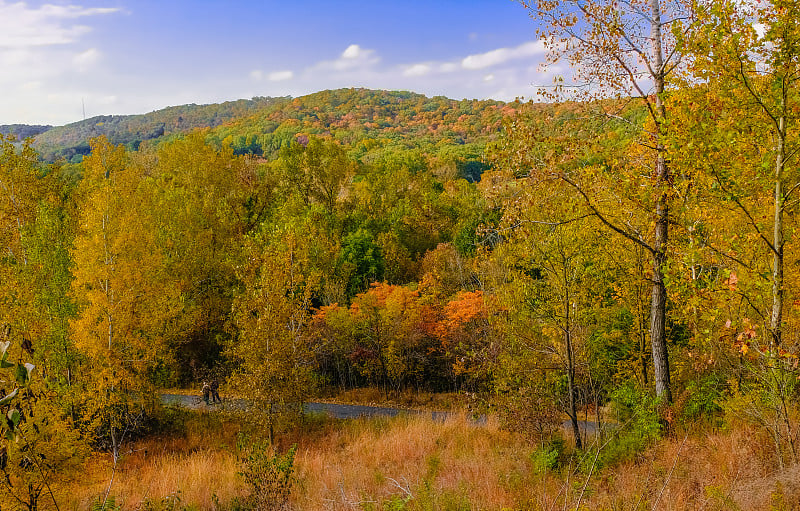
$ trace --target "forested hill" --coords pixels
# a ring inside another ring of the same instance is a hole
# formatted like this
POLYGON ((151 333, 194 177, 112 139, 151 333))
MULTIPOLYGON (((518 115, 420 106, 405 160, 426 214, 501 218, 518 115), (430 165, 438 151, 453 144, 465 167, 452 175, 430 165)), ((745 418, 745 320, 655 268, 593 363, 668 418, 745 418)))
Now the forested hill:
POLYGON ((36 136, 53 128, 53 126, 47 125, 37 125, 15 124, 9 125, 0 125, 0 135, 14 135, 17 139, 22 140, 27 138, 36 136))
POLYGON ((441 166, 456 167, 459 175, 475 180, 484 168, 480 162, 486 143, 499 135, 502 119, 515 111, 517 104, 490 100, 455 100, 440 96, 431 97, 409 92, 362 89, 341 89, 323 91, 296 98, 257 98, 212 105, 185 105, 134 116, 102 116, 52 129, 36 137, 34 145, 46 161, 62 158, 77 161, 89 151, 89 139, 105 134, 110 142, 135 149, 145 140, 169 140, 198 128, 211 128, 206 140, 218 146, 230 145, 236 154, 251 154, 270 160, 275 158, 279 149, 294 140, 312 136, 334 139, 348 147, 354 160, 369 161, 390 154, 404 153, 404 158, 441 166))
POLYGON ((513 111, 514 105, 492 100, 464 100, 458 101, 441 96, 431 98, 410 92, 360 89, 339 89, 319 92, 274 105, 246 119, 217 128, 210 136, 219 142, 230 144, 236 153, 253 153, 269 157, 278 149, 297 136, 314 135, 333 138, 346 145, 355 147, 359 143, 388 145, 406 149, 413 148, 430 151, 449 145, 482 144, 498 135, 503 117, 513 111))
MULTIPOLYGON (((275 103, 286 102, 290 98, 257 97, 249 100, 244 99, 216 104, 200 105, 192 104, 170 107, 145 114, 135 115, 109 115, 99 116, 47 130, 36 136, 34 146, 47 162, 62 158, 67 160, 80 161, 81 157, 89 152, 89 139, 104 135, 113 143, 125 145, 135 150, 141 142, 178 133, 185 133, 198 128, 215 127, 232 120, 246 117, 275 103)), ((17 133, 19 138, 24 138, 17 133)))

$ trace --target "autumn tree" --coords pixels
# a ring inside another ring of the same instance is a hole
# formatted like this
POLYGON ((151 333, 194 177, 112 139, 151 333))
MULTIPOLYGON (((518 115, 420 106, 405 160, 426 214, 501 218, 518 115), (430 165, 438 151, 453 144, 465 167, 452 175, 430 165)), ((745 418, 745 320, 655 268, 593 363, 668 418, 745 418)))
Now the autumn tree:
POLYGON ((82 412, 96 441, 110 450, 115 467, 121 453, 121 446, 155 399, 147 372, 164 356, 162 330, 176 303, 175 289, 162 285, 165 276, 159 272, 161 255, 154 248, 153 237, 155 230, 145 216, 131 214, 133 206, 140 207, 148 201, 141 193, 141 168, 133 165, 125 149, 100 138, 92 141, 92 155, 83 160, 84 175, 78 190, 83 202, 80 230, 72 250, 75 266, 72 293, 80 308, 80 314, 71 324, 72 336, 87 360, 83 374, 82 412))
MULTIPOLYGON (((784 338, 786 299, 786 249, 788 240, 787 215, 793 218, 796 211, 794 198, 800 183, 800 177, 795 170, 800 139, 796 114, 800 100, 800 33, 796 21, 800 12, 795 2, 777 1, 753 5, 721 0, 710 3, 702 23, 690 41, 694 57, 693 71, 702 84, 687 91, 675 102, 686 114, 676 129, 675 143, 688 146, 679 162, 703 179, 700 191, 706 196, 713 195, 722 207, 738 217, 750 232, 749 238, 769 256, 770 305, 762 310, 773 345, 780 346, 784 338)), ((727 244, 723 238, 707 240, 738 262, 749 261, 746 256, 727 244)), ((759 262, 753 268, 749 262, 740 267, 757 275, 765 273, 759 262)))
POLYGON ((31 343, 30 332, 35 328, 36 317, 33 305, 35 291, 25 282, 30 276, 32 267, 29 260, 28 248, 25 242, 25 233, 36 221, 37 209, 46 192, 41 177, 42 173, 35 153, 28 143, 24 143, 20 149, 15 148, 13 137, 0 136, 0 252, 0 279, 3 283, 0 294, 0 329, 4 330, 8 329, 14 334, 25 334, 31 343))
POLYGON ((253 159, 235 156, 229 147, 216 148, 206 143, 203 133, 196 133, 166 144, 153 151, 140 150, 134 157, 135 164, 142 168, 141 193, 148 198, 135 208, 135 214, 145 219, 154 230, 152 234, 153 250, 159 254, 159 267, 151 270, 165 277, 164 285, 176 291, 180 304, 164 333, 166 342, 180 364, 177 368, 169 368, 167 376, 183 382, 213 370, 229 334, 226 328, 236 285, 236 268, 242 257, 242 241, 247 233, 254 231, 273 211, 271 184, 260 173, 253 159))
POLYGON ((272 232, 262 231, 247 238, 245 248, 248 258, 237 272, 243 288, 234 300, 232 320, 236 330, 226 348, 226 353, 237 365, 231 380, 232 385, 255 402, 273 439, 275 425, 284 419, 291 420, 302 413, 302 405, 313 389, 312 373, 314 358, 307 336, 307 329, 311 319, 313 301, 320 291, 321 275, 312 265, 307 239, 290 229, 272 232))
POLYGON ((722 0, 709 3, 699 26, 686 43, 693 55, 692 83, 674 96, 675 111, 681 114, 673 121, 671 145, 682 148, 674 163, 694 175, 697 208, 692 213, 690 236, 696 242, 692 254, 700 262, 692 267, 712 277, 704 279, 715 289, 716 300, 707 300, 696 320, 705 322, 705 331, 715 331, 716 337, 705 342, 705 350, 726 361, 738 384, 731 390, 739 413, 765 428, 773 438, 779 463, 783 466, 786 450, 797 461, 797 428, 790 403, 796 398, 797 318, 789 304, 798 303, 793 284, 800 276, 791 262, 796 249, 797 191, 800 186, 800 175, 797 171, 797 153, 800 148, 797 115, 800 98, 800 32, 797 25, 798 7, 795 2, 736 3, 722 0))
POLYGON ((304 203, 318 202, 331 212, 335 210, 342 190, 355 170, 355 164, 351 162, 342 146, 331 140, 324 140, 313 136, 303 144, 296 141, 282 149, 277 165, 280 170, 281 179, 304 203))
POLYGON ((493 369, 496 365, 500 347, 498 340, 495 336, 490 319, 490 306, 486 304, 487 298, 482 291, 459 291, 444 305, 435 332, 441 343, 440 349, 450 371, 453 389, 464 390, 471 392, 484 391, 490 382, 493 369))
MULTIPOLYGON (((682 63, 683 55, 675 39, 693 24, 692 4, 678 0, 662 1, 657 0, 620 2, 603 0, 578 1, 566 0, 522 0, 533 18, 542 22, 538 31, 550 52, 550 63, 563 59, 573 65, 576 84, 584 87, 584 93, 575 97, 587 100, 611 96, 630 98, 639 102, 647 114, 647 123, 633 123, 639 130, 639 146, 631 160, 640 161, 645 169, 630 169, 636 174, 647 174, 647 192, 636 196, 641 221, 635 227, 606 207, 577 173, 557 172, 558 177, 572 185, 577 193, 608 228, 648 251, 652 259, 652 297, 650 311, 650 335, 655 373, 655 392, 667 401, 672 400, 666 329, 667 290, 663 281, 668 258, 669 223, 674 220, 675 175, 670 169, 664 139, 668 113, 665 98, 669 80, 682 63)), ((592 102, 593 107, 612 107, 601 112, 604 117, 629 122, 619 111, 615 102, 592 102)), ((616 166, 622 171, 626 165, 621 162, 616 166)))

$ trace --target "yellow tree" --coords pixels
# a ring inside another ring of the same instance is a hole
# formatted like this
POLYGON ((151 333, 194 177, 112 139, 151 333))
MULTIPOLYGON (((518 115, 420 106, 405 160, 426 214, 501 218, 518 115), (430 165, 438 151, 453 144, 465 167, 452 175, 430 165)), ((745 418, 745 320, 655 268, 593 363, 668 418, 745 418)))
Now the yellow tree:
POLYGON ((254 160, 235 156, 229 147, 215 148, 205 142, 203 133, 196 133, 164 145, 154 152, 139 151, 134 162, 143 167, 142 193, 145 199, 135 210, 154 228, 153 248, 160 256, 160 270, 166 279, 165 286, 180 294, 180 303, 165 335, 180 364, 175 370, 176 376, 184 381, 190 377, 198 377, 197 370, 207 370, 218 357, 227 335, 225 325, 229 318, 237 264, 242 256, 242 241, 244 236, 258 225, 270 210, 270 192, 267 181, 260 176, 254 160))
POLYGON ((256 404, 256 408, 261 411, 272 441, 275 423, 283 418, 290 419, 302 413, 302 405, 312 390, 312 370, 314 361, 306 331, 311 319, 312 301, 320 290, 320 274, 310 264, 307 239, 290 229, 268 233, 258 233, 248 238, 245 243, 246 260, 237 273, 244 287, 233 301, 233 322, 235 332, 228 344, 226 352, 236 366, 230 382, 256 404))
POLYGON ((665 99, 669 79, 682 64, 683 55, 676 43, 693 21, 692 2, 679 0, 521 0, 532 16, 543 24, 537 29, 550 53, 551 63, 564 59, 574 67, 576 85, 584 87, 584 94, 576 94, 579 99, 590 100, 612 96, 634 99, 645 109, 647 122, 620 115, 618 102, 591 102, 602 109, 602 116, 631 125, 639 132, 639 147, 631 154, 621 156, 614 168, 615 173, 634 175, 646 188, 632 197, 626 197, 626 209, 608 209, 593 192, 594 188, 576 173, 560 172, 558 176, 570 184, 606 227, 646 250, 651 256, 652 296, 650 310, 650 333, 656 393, 667 401, 672 400, 666 326, 667 294, 664 276, 668 261, 669 224, 674 221, 675 174, 670 169, 664 139, 668 114, 665 99), (631 223, 625 214, 633 208, 640 221, 631 223))
POLYGON ((674 121, 672 145, 682 149, 674 163, 694 174, 697 209, 690 235, 697 241, 694 253, 710 273, 716 273, 716 301, 704 304, 705 317, 698 316, 723 342, 708 343, 709 348, 726 357, 738 372, 736 390, 744 394, 741 400, 749 402, 742 412, 767 429, 773 437, 778 461, 782 464, 786 443, 797 460, 797 429, 791 404, 797 397, 796 359, 798 318, 786 304, 798 303, 794 284, 800 276, 793 262, 800 176, 797 163, 800 150, 800 28, 797 22, 800 10, 797 2, 780 0, 754 3, 717 0, 708 2, 701 24, 687 41, 693 57, 694 84, 675 96, 675 110, 683 114, 674 121))
POLYGON ((0 255, 0 279, 3 283, 0 294, 0 331, 7 329, 29 335, 34 326, 35 320, 32 307, 34 291, 24 284, 27 275, 30 271, 28 251, 23 236, 35 221, 37 207, 44 194, 37 155, 26 142, 19 150, 13 143, 13 137, 0 136, 0 255))
MULTIPOLYGON (((700 26, 690 41, 694 56, 694 73, 703 83, 684 93, 676 103, 686 114, 676 125, 675 143, 687 148, 679 163, 705 179, 701 193, 710 196, 748 227, 752 243, 769 256, 769 270, 746 263, 741 268, 759 275, 769 274, 770 297, 768 306, 761 308, 773 345, 781 345, 784 337, 786 292, 785 277, 787 236, 786 216, 796 212, 796 196, 800 183, 800 175, 796 170, 800 139, 798 112, 800 108, 800 28, 797 23, 800 8, 795 1, 778 1, 748 4, 726 0, 711 1, 700 26)), ((748 258, 737 256, 734 247, 716 245, 741 263, 748 258)), ((726 242, 724 235, 713 243, 726 242)))
POLYGON ((147 216, 135 214, 137 209, 146 205, 148 198, 139 193, 140 174, 122 146, 113 146, 104 138, 91 140, 92 154, 83 160, 84 174, 78 190, 82 203, 82 214, 73 252, 75 266, 72 293, 82 311, 70 326, 77 346, 87 358, 87 368, 81 373, 84 378, 83 413, 102 442, 110 448, 115 467, 120 455, 121 445, 154 399, 146 373, 164 353, 160 332, 164 319, 177 301, 174 290, 160 284, 160 255, 153 247, 153 227, 146 224, 147 216))

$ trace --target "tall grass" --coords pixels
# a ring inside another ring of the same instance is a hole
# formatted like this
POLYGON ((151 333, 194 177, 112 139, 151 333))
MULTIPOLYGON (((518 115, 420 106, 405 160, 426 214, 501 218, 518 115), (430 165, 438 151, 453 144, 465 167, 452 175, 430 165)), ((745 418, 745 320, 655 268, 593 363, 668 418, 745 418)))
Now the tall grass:
MULTIPOLYGON (((298 444, 295 465, 297 479, 290 501, 295 510, 494 510, 509 509, 532 510, 570 509, 615 510, 745 510, 800 509, 800 470, 797 465, 777 473, 769 438, 761 431, 741 425, 729 431, 711 430, 694 436, 676 433, 624 463, 590 472, 592 451, 576 452, 567 444, 561 457, 500 428, 493 422, 479 426, 463 416, 437 422, 423 416, 403 416, 391 419, 363 419, 347 421, 312 419, 299 429, 281 435, 275 448, 284 453, 291 444, 298 444), (577 462, 581 454, 589 461, 577 462)), ((112 491, 125 509, 139 509, 146 498, 157 500, 178 492, 182 502, 203 509, 214 509, 214 497, 224 508, 247 490, 238 474, 235 441, 239 425, 200 414, 189 420, 182 433, 139 441, 125 459, 112 491)), ((108 482, 108 468, 100 457, 87 467, 86 483, 72 492, 76 497, 60 509, 87 509, 108 482)))

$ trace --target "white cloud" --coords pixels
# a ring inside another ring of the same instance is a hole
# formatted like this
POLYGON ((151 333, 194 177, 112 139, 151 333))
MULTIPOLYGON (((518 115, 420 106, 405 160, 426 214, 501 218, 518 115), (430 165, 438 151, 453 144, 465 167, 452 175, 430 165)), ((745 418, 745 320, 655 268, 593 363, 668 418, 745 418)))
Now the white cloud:
POLYGON ((466 69, 481 69, 502 64, 512 60, 528 58, 545 54, 546 50, 542 41, 530 41, 513 48, 501 48, 478 54, 465 57, 461 62, 462 67, 466 69))
POLYGON ((265 72, 261 70, 252 70, 249 75, 252 80, 257 81, 261 81, 265 78, 269 81, 274 82, 278 82, 290 80, 294 77, 294 72, 290 70, 273 71, 265 74, 265 72))
POLYGON ((274 82, 284 81, 292 79, 294 75, 293 71, 289 70, 284 70, 282 71, 277 71, 269 73, 267 79, 274 82))
POLYGON ((322 61, 311 67, 309 71, 334 71, 341 72, 366 69, 379 63, 380 59, 374 50, 370 49, 365 49, 356 44, 351 44, 342 52, 338 59, 331 61, 322 61))
POLYGON ((495 78, 496 77, 492 74, 488 74, 483 77, 483 81, 485 82, 489 82, 494 80, 495 78))
POLYGON ((31 8, 24 2, 9 3, 0 0, 0 48, 23 48, 27 47, 61 45, 72 43, 91 30, 89 26, 68 23, 68 20, 117 12, 118 8, 86 8, 78 6, 62 6, 46 4, 38 8, 31 8))
POLYGON ((365 51, 361 49, 359 45, 355 44, 350 44, 341 55, 341 59, 355 60, 364 55, 365 51))
POLYGON ((72 60, 75 67, 81 72, 85 72, 92 68, 99 60, 101 56, 101 52, 95 48, 91 48, 74 56, 72 60))
POLYGON ((424 76, 428 74, 432 71, 432 65, 425 63, 420 63, 407 66, 403 71, 403 75, 409 77, 420 76, 424 76))

